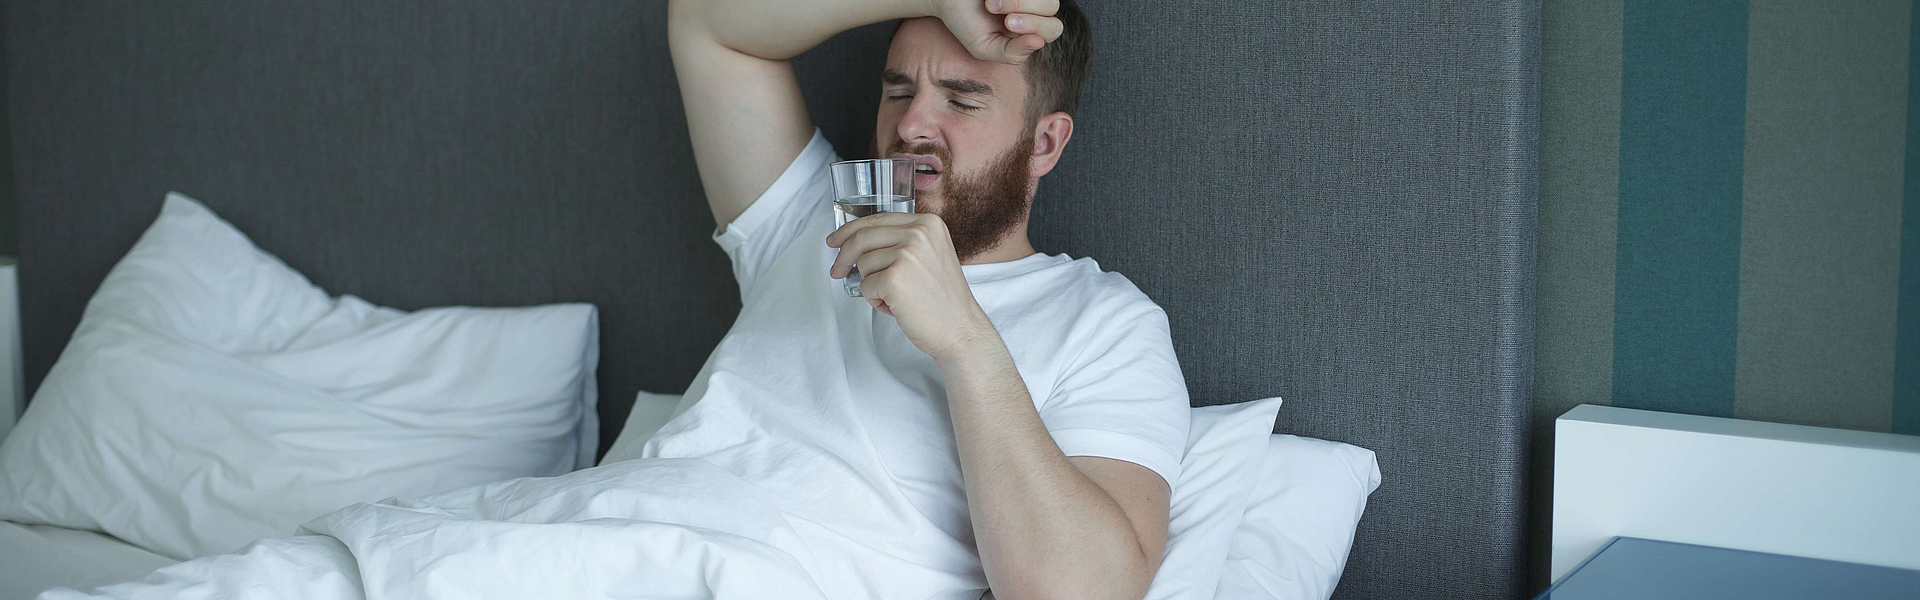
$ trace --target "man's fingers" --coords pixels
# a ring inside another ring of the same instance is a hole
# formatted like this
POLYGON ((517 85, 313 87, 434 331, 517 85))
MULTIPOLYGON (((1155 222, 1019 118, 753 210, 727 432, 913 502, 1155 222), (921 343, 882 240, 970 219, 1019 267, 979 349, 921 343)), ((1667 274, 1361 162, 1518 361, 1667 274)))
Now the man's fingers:
POLYGON ((995 34, 994 39, 983 43, 982 47, 988 49, 987 56, 975 56, 979 58, 1014 65, 1021 65, 1045 44, 1044 38, 1035 34, 1025 34, 1010 38, 1002 34, 995 34))
POLYGON ((897 226, 910 224, 921 218, 915 213, 877 213, 856 219, 839 228, 827 237, 826 244, 830 247, 840 247, 846 239, 859 231, 868 227, 879 226, 897 226))
POLYGON ((1010 47, 1018 48, 1017 52, 1021 58, 1022 64, 1025 59, 1039 50, 1047 43, 1045 39, 1038 35, 1031 34, 1023 35, 1009 43, 1010 47))
POLYGON ((861 285, 862 296, 876 309, 890 316, 896 316, 891 310, 886 298, 891 295, 891 274, 883 271, 872 277, 867 277, 863 272, 863 279, 861 285))
POLYGON ((1026 13, 1043 16, 1051 16, 1057 13, 1059 5, 1058 0, 987 0, 986 5, 989 12, 996 14, 1026 13))
POLYGON ((1008 31, 1019 34, 1033 34, 1041 37, 1044 42, 1050 42, 1057 39, 1063 32, 1063 23, 1056 18, 1024 13, 1006 15, 1004 19, 1004 26, 1008 31))
POLYGON ((856 264, 864 278, 883 271, 894 264, 901 256, 901 251, 896 247, 890 247, 868 252, 858 258, 856 264))
POLYGON ((856 232, 842 242, 839 252, 830 268, 830 276, 834 278, 844 278, 859 259, 867 254, 880 249, 898 245, 914 237, 908 229, 897 227, 869 227, 856 232))

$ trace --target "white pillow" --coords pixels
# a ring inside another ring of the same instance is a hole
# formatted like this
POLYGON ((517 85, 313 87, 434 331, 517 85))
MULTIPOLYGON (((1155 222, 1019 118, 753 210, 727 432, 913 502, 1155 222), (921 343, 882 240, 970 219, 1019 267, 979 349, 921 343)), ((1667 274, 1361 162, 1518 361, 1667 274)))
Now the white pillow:
POLYGON ((1268 438, 1271 434, 1281 401, 1280 397, 1235 404, 1193 408, 1187 452, 1181 462, 1181 473, 1173 488, 1167 546, 1161 564, 1145 597, 1149 600, 1212 598, 1233 536, 1256 485, 1268 438))
POLYGON ((558 475, 591 463, 596 441, 597 315, 591 304, 562 304, 523 308, 433 308, 410 313, 375 306, 354 296, 330 297, 197 202, 180 194, 169 194, 158 218, 101 284, 68 344, 14 431, 0 447, 0 519, 105 532, 175 560, 233 551, 258 538, 289 535, 305 521, 355 502, 426 494, 514 477, 558 475))
POLYGON ((1374 452, 1347 444, 1288 435, 1272 435, 1267 447, 1265 466, 1232 543, 1216 598, 1225 599, 1273 598, 1287 600, 1329 598, 1341 576, 1368 496, 1381 482, 1374 452))

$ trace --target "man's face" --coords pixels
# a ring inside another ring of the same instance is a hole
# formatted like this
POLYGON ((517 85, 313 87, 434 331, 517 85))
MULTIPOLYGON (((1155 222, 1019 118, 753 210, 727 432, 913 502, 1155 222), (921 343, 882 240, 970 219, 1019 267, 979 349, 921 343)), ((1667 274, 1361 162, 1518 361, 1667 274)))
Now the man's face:
POLYGON ((882 79, 882 96, 873 148, 876 157, 907 157, 923 164, 915 178, 917 212, 939 214, 951 233, 956 252, 962 262, 987 251, 1025 222, 1033 189, 1034 130, 1025 112, 1028 87, 1023 67, 979 60, 969 54, 938 19, 922 18, 903 22, 894 39, 882 79))

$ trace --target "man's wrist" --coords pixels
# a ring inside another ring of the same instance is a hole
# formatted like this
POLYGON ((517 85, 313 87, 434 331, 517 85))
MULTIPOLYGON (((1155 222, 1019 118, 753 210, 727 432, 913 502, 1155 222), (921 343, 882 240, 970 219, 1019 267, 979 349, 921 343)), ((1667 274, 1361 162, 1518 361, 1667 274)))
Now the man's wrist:
POLYGON ((953 342, 932 357, 943 370, 955 367, 964 369, 1003 360, 1010 360, 1009 352, 997 331, 982 315, 975 323, 963 329, 953 342))
POLYGON ((973 402, 1025 394, 1025 389, 1009 350, 995 331, 991 335, 970 339, 953 345, 934 358, 947 390, 949 402, 973 402))

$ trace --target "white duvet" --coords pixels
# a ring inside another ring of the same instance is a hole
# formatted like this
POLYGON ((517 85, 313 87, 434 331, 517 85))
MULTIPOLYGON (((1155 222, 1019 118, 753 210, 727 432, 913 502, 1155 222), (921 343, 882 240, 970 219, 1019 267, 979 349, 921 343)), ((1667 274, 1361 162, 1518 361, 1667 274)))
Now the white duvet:
POLYGON ((505 598, 826 598, 803 566, 815 558, 762 490, 702 460, 654 458, 620 462, 552 478, 523 478, 461 489, 416 500, 393 500, 351 506, 304 524, 299 536, 261 540, 234 554, 212 556, 165 567, 138 581, 108 586, 86 593, 65 589, 48 590, 41 598, 316 598, 320 599, 505 598))

